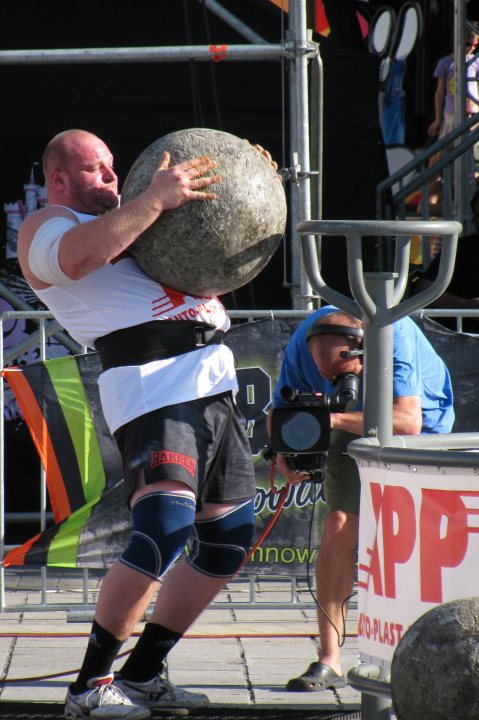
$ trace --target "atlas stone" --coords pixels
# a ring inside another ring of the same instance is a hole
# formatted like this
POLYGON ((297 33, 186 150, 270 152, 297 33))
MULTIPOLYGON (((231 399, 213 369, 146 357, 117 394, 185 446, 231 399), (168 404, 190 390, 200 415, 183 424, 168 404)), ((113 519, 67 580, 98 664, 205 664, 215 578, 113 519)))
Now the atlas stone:
POLYGON ((248 283, 266 266, 278 247, 285 229, 287 212, 284 189, 273 166, 259 151, 246 141, 226 132, 201 128, 177 131, 160 138, 144 150, 132 166, 122 189, 122 202, 127 201, 135 197, 149 185, 153 172, 161 161, 164 149, 171 153, 171 165, 206 155, 218 163, 218 168, 210 174, 221 174, 222 182, 210 188, 217 194, 217 201, 190 201, 177 209, 165 211, 155 223, 133 243, 130 249, 137 262, 148 275, 165 286, 193 295, 217 295, 232 291, 248 283))
POLYGON ((479 598, 464 598, 439 605, 420 617, 404 634, 394 654, 391 667, 391 688, 393 705, 398 720, 477 720, 479 716, 479 667, 478 658, 479 636, 479 598))

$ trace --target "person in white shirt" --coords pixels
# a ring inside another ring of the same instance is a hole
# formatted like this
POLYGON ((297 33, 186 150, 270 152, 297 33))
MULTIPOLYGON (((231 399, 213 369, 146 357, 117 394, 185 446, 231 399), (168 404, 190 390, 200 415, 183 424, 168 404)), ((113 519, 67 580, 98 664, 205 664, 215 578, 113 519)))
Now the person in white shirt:
POLYGON ((218 297, 199 298, 167 288, 149 278, 128 254, 128 247, 164 212, 190 202, 215 202, 214 186, 221 181, 215 161, 205 156, 172 166, 166 151, 146 190, 120 207, 117 181, 111 151, 100 138, 84 130, 63 131, 51 140, 44 153, 44 169, 49 205, 26 218, 19 231, 18 252, 22 272, 34 291, 78 342, 98 351, 103 369, 99 381, 103 412, 122 454, 124 474, 132 516, 132 533, 129 545, 107 573, 101 587, 91 634, 81 670, 66 694, 65 717, 76 720, 92 713, 95 718, 114 717, 136 720, 150 716, 150 708, 205 706, 209 702, 207 696, 176 688, 162 676, 166 655, 244 561, 253 535, 255 483, 253 466, 244 420, 233 401, 237 386, 233 354, 221 341, 230 321, 218 297), (110 672, 123 642, 130 636, 158 590, 161 583, 153 611, 135 647, 118 674, 110 672), (175 565, 190 537, 194 546, 175 565))

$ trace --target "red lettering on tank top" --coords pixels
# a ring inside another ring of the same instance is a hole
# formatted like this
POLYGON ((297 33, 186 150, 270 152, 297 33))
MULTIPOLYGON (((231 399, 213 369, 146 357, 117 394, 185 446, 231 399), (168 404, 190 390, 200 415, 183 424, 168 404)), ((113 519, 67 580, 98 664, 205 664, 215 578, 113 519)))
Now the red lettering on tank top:
POLYGON ((185 295, 176 291, 165 288, 162 294, 157 298, 152 301, 152 312, 154 318, 167 312, 179 307, 185 303, 185 295))
MULTIPOLYGON (((195 296, 185 295, 185 294, 169 288, 163 288, 163 293, 152 301, 152 313, 154 318, 175 309, 185 305, 187 297, 196 300, 201 300, 202 298, 195 296)), ((196 308, 191 308, 183 311, 176 316, 172 316, 172 319, 186 319, 194 315, 198 316, 201 311, 207 313, 216 312, 223 307, 218 302, 214 302, 211 309, 200 303, 196 308)))
POLYGON ((186 320, 199 318, 224 312, 224 308, 216 298, 211 298, 207 305, 200 303, 195 307, 187 308, 175 314, 171 314, 171 311, 186 305, 187 299, 198 300, 204 299, 197 296, 190 296, 168 288, 163 288, 163 293, 152 301, 152 313, 153 317, 159 317, 166 314, 170 314, 169 319, 174 320, 186 320))
POLYGON ((196 473, 197 461, 193 458, 179 453, 163 450, 151 452, 150 468, 153 469, 164 464, 177 464, 183 466, 189 473, 194 478, 196 473))

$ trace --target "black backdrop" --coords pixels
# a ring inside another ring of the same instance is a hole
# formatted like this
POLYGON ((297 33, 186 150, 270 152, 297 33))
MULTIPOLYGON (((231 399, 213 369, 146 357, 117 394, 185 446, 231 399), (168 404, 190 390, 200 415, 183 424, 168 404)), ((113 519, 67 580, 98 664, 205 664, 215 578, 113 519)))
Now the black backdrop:
MULTIPOLYGON (((178 129, 199 126, 222 129, 261 144, 270 150, 280 165, 284 165, 282 94, 282 68, 279 62, 179 62, 46 65, 0 65, 1 118, 0 123, 0 200, 10 203, 23 196, 23 185, 28 179, 32 162, 39 161, 47 141, 57 132, 70 127, 81 127, 100 135, 110 146, 115 156, 120 183, 133 162, 145 147, 160 136, 178 129)), ((139 0, 132 2, 105 0, 61 3, 51 1, 24 0, 1 5, 0 44, 1 49, 169 46, 248 43, 245 39, 195 0, 139 0)), ((283 261, 281 248, 268 269, 268 276, 274 277, 274 284, 258 278, 253 285, 226 299, 229 306, 266 307, 288 306, 289 290, 282 288, 283 261)), ((281 11, 266 0, 223 3, 269 42, 281 42, 281 11)))
MULTIPOLYGON (((288 147, 284 108, 287 104, 287 87, 281 62, 241 62, 230 62, 38 65, 0 65, 0 202, 11 202, 23 196, 23 184, 27 181, 33 161, 39 161, 46 143, 54 133, 70 127, 84 127, 102 136, 112 148, 121 182, 138 154, 153 140, 173 130, 198 125, 222 129, 268 147, 281 166, 287 165, 288 147)), ((56 0, 24 0, 2 4, 0 28, 0 48, 11 49, 205 45, 211 43, 235 44, 248 42, 197 0, 138 0, 134 2, 106 0, 61 3, 56 0)), ((376 110, 376 59, 366 53, 352 58, 344 45, 335 49, 326 43, 323 47, 328 68, 325 167, 325 217, 371 218, 375 208, 370 189, 384 172, 382 150, 370 122, 376 110)), ((453 17, 453 0, 420 0, 425 19, 425 31, 422 41, 409 60, 406 81, 408 122, 417 132, 417 117, 432 112, 432 69, 439 56, 449 51, 453 17)), ((290 291, 283 286, 283 248, 279 249, 269 267, 252 283, 224 301, 228 307, 262 308, 290 306, 290 291)), ((270 42, 280 42, 283 23, 287 25, 287 18, 269 0, 221 0, 221 4, 270 42)), ((335 246, 325 257, 325 275, 334 286, 347 291, 343 259, 335 246)), ((479 16, 479 0, 467 2, 469 18, 479 16)), ((370 2, 371 9, 387 3, 398 10, 404 0, 370 2)), ((351 7, 352 0, 333 0, 343 13, 351 7)))

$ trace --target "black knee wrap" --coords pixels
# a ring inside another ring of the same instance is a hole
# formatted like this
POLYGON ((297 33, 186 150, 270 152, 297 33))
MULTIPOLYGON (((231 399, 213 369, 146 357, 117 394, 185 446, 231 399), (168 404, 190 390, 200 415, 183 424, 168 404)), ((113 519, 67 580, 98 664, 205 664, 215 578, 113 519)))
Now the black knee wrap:
POLYGON ((192 550, 188 557, 188 562, 201 573, 215 577, 231 577, 237 570, 247 555, 252 540, 254 527, 254 499, 237 506, 223 515, 205 520, 195 522, 194 528, 195 538, 192 550))
POLYGON ((133 529, 130 543, 120 558, 121 562, 157 580, 163 575, 182 552, 192 531, 196 508, 195 501, 191 498, 177 493, 159 492, 154 492, 140 498, 132 508, 132 521, 133 529))

